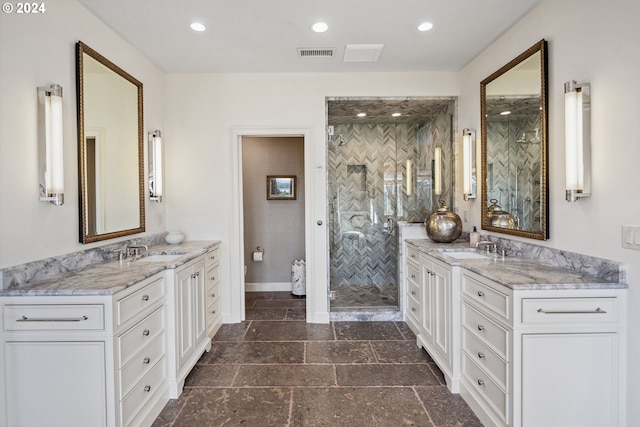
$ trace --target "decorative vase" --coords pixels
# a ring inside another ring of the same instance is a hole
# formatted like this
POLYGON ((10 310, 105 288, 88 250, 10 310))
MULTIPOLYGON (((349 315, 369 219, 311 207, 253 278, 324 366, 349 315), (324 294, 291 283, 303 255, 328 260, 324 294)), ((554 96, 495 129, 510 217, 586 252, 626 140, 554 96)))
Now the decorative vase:
POLYGON ((174 231, 176 232, 170 232, 166 235, 165 240, 168 244, 180 244, 184 239, 184 235, 180 232, 174 231))
POLYGON ((442 243, 446 243, 454 241, 459 238, 462 232, 462 222, 459 216, 455 213, 449 210, 444 200, 439 200, 440 207, 433 213, 429 216, 425 222, 426 231, 427 235, 431 240, 442 243))

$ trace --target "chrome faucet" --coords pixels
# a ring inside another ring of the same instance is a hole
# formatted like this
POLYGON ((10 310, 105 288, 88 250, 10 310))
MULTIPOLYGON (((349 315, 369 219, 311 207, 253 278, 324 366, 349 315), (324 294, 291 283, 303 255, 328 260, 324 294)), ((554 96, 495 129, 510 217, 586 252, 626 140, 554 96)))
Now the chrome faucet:
POLYGON ((146 245, 129 245, 125 244, 124 246, 125 258, 130 257, 134 257, 132 258, 136 259, 141 255, 139 250, 144 249, 146 253, 147 251, 148 253, 148 246, 146 245))
POLYGON ((497 246, 496 242, 488 241, 480 241, 476 243, 476 248, 479 249, 481 245, 484 245, 486 249, 487 254, 491 253, 492 248, 494 253, 497 253, 497 246))

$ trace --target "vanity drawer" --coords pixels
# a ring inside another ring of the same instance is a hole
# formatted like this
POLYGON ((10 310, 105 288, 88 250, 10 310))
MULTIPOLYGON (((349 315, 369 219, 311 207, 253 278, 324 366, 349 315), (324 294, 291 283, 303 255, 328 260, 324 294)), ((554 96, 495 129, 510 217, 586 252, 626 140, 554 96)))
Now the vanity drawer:
POLYGON ((408 315, 412 316, 415 323, 419 324, 422 322, 420 321, 421 315, 421 309, 420 304, 417 300, 410 296, 407 299, 407 308, 406 310, 408 315))
POLYGON ((578 322, 581 323, 614 323, 618 321, 618 311, 619 313, 618 300, 616 297, 598 297, 594 298, 584 297, 577 298, 526 298, 522 300, 522 322, 525 324, 568 323, 578 322))
POLYGON ((493 376, 496 381, 502 388, 506 389, 508 374, 508 365, 503 358, 498 355, 482 341, 476 337, 466 329, 462 330, 462 346, 468 357, 473 360, 486 371, 493 376))
POLYGON ((105 330, 104 305, 98 304, 77 305, 71 304, 44 304, 14 305, 4 305, 3 312, 3 323, 5 331, 51 331, 74 330, 105 330))
POLYGON ((161 389, 166 380, 166 358, 163 358, 156 363, 145 377, 135 385, 131 391, 121 402, 121 410, 122 426, 129 426, 141 409, 158 390, 161 389))
POLYGON ((121 335, 117 339, 119 347, 119 368, 123 367, 131 358, 156 337, 164 333, 165 326, 164 323, 164 307, 161 307, 121 335))
POLYGON ((468 331, 472 333, 504 359, 504 360, 509 361, 507 352, 509 340, 509 332, 483 314, 471 307, 466 302, 463 304, 462 317, 462 321, 463 325, 468 331))
POLYGON ((215 298, 217 299, 208 300, 207 307, 207 315, 209 319, 214 318, 216 318, 221 315, 221 299, 219 298, 215 298))
POLYGON ((414 283, 419 284, 420 282, 420 270, 417 264, 411 263, 407 263, 407 278, 409 283, 413 282, 414 283))
POLYGON ((220 260, 220 246, 216 246, 216 247, 209 250, 205 255, 206 263, 207 268, 208 268, 212 265, 218 263, 220 260))
POLYGON ((135 292, 121 299, 116 302, 116 321, 118 326, 122 325, 148 307, 150 307, 165 297, 165 282, 164 277, 161 277, 135 292))
POLYGON ((164 355, 166 351, 165 346, 165 337, 162 333, 154 339, 135 356, 119 371, 120 377, 120 396, 123 397, 128 394, 135 384, 143 378, 164 355))
POLYGON ((508 321, 510 319, 511 297, 505 291, 504 293, 468 274, 464 273, 462 276, 462 291, 465 296, 479 305, 487 309, 501 318, 508 321))
POLYGON ((463 376, 488 404, 502 419, 506 424, 508 417, 507 408, 508 410, 508 394, 497 384, 471 359, 465 354, 463 354, 462 361, 462 372, 463 376))
POLYGON ((411 281, 408 284, 407 289, 407 293, 410 298, 414 298, 416 301, 420 301, 420 285, 411 281))
POLYGON ((208 305, 213 301, 220 298, 220 283, 218 282, 207 286, 206 293, 206 297, 207 305, 208 305))
POLYGON ((207 270, 207 275, 206 273, 207 281, 207 289, 220 282, 220 266, 219 264, 207 270))
POLYGON ((411 246, 407 246, 407 260, 412 262, 419 263, 420 256, 420 252, 415 248, 411 246))

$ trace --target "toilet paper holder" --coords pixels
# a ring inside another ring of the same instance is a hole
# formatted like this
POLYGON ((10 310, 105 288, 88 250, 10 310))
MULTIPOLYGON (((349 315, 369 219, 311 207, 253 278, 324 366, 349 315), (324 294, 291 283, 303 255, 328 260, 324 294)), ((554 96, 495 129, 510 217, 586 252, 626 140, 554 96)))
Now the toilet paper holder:
POLYGON ((264 259, 264 250, 261 246, 257 246, 256 250, 252 252, 252 258, 254 262, 262 262, 264 259))

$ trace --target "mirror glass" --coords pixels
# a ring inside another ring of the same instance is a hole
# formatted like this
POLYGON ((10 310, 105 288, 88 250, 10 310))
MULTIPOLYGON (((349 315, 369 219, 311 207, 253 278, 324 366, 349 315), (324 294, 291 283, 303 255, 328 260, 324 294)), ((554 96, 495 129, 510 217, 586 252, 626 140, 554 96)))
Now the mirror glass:
POLYGON ((77 46, 78 127, 80 188, 80 242, 86 243, 113 238, 145 231, 144 212, 143 159, 143 124, 142 83, 80 41, 77 46))
POLYGON ((546 43, 543 39, 481 82, 481 136, 482 174, 484 181, 482 196, 482 229, 542 240, 548 239, 547 123, 546 43))

